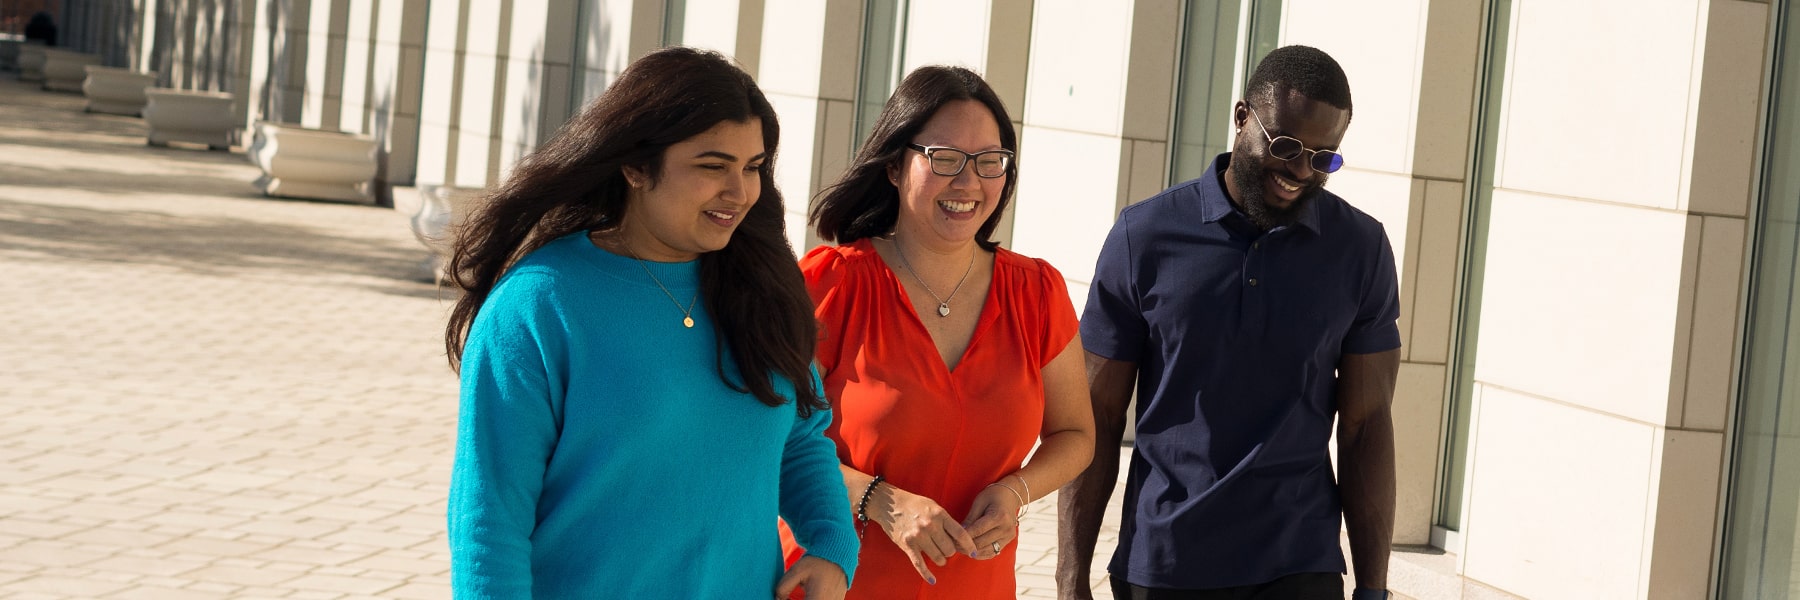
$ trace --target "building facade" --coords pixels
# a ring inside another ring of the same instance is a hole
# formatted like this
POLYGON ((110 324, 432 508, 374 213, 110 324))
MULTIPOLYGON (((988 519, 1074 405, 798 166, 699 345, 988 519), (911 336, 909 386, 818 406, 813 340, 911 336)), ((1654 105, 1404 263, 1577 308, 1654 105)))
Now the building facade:
POLYGON ((612 80, 633 57, 670 42, 713 48, 734 56, 759 80, 784 122, 778 181, 788 196, 790 238, 801 251, 818 242, 806 231, 804 202, 835 180, 899 78, 919 64, 956 63, 983 73, 1006 102, 1021 136, 1019 193, 1000 235, 1009 248, 1055 263, 1081 306, 1103 236, 1121 208, 1198 174, 1228 144, 1230 108, 1256 60, 1278 45, 1309 44, 1333 54, 1348 72, 1357 106, 1343 149, 1348 164, 1327 187, 1385 223, 1402 277, 1404 359, 1395 403, 1400 481, 1393 588, 1415 598, 1800 598, 1800 303, 1794 298, 1800 262, 1800 10, 1785 0, 670 0, 65 0, 66 45, 103 53, 112 64, 157 70, 163 86, 236 92, 240 117, 373 134, 381 141, 386 184, 490 186, 612 80))

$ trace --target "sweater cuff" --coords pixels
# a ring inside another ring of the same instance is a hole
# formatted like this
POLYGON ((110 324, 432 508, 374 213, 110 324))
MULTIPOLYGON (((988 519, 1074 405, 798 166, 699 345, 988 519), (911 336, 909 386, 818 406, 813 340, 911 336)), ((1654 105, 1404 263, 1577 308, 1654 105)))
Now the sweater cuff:
POLYGON ((860 547, 860 542, 852 530, 842 527, 831 527, 827 526, 816 532, 812 540, 799 540, 806 550, 806 555, 819 557, 839 566, 845 574, 847 585, 853 583, 860 547))

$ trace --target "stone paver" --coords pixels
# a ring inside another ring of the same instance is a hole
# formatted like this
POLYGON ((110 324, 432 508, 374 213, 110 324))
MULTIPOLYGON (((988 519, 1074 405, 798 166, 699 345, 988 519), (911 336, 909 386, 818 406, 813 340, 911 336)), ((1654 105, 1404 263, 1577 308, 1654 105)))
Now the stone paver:
MULTIPOLYGON (((82 113, 79 95, 53 94, 4 78, 0 80, 0 415, 0 598, 447 598, 443 513, 455 422, 456 380, 444 361, 441 336, 450 296, 433 285, 419 267, 425 253, 408 231, 404 210, 263 198, 250 185, 259 172, 239 154, 146 147, 141 120, 82 113)), ((1020 596, 1054 596, 1054 497, 1036 502, 1019 539, 1020 596)), ((1099 551, 1102 565, 1117 536, 1110 521, 1099 551)))

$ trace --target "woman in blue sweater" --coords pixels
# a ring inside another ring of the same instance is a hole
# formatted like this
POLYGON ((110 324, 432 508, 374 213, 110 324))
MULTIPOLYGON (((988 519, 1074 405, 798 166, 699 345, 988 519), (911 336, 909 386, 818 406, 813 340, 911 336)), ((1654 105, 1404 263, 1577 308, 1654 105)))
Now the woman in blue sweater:
POLYGON ((445 340, 462 382, 456 453, 448 504, 453 589, 459 598, 783 598, 799 587, 812 599, 841 599, 856 565, 857 543, 833 444, 821 434, 831 418, 811 364, 817 332, 808 295, 784 233, 782 199, 771 178, 779 128, 773 109, 750 77, 717 53, 670 47, 636 60, 605 93, 514 170, 461 229, 448 274, 465 291, 453 309, 445 340), (811 552, 785 573, 774 523, 779 514, 811 552))

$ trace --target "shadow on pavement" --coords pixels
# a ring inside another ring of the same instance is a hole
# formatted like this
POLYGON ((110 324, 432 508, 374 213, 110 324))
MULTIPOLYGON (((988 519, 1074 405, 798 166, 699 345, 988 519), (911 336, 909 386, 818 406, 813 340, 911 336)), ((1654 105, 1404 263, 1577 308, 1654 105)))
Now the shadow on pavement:
POLYGON ((215 216, 199 217, 123 209, 96 210, 82 207, 35 204, 0 198, 0 247, 72 260, 160 266, 198 274, 219 275, 266 273, 298 275, 354 275, 389 280, 381 283, 351 282, 347 284, 384 293, 426 298, 450 296, 424 280, 419 264, 425 253, 422 248, 383 241, 330 235, 311 228, 215 216))
POLYGON ((53 168, 31 167, 0 163, 0 184, 47 188, 82 190, 108 194, 154 193, 266 200, 253 185, 254 177, 247 173, 237 177, 228 177, 185 173, 177 174, 155 173, 120 173, 116 171, 90 169, 78 166, 61 166, 53 168))

